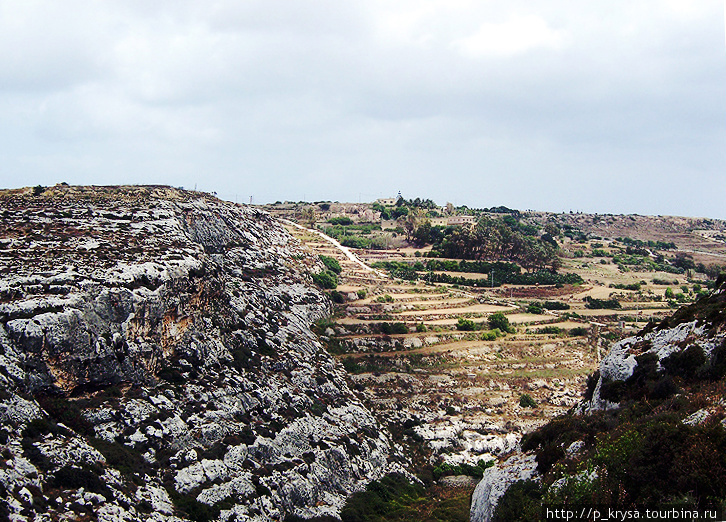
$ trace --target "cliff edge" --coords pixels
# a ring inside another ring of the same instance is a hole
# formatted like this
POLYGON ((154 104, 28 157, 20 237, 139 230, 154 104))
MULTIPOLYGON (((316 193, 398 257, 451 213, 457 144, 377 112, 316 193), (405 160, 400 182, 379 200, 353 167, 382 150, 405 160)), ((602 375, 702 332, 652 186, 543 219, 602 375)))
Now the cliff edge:
POLYGON ((320 270, 319 261, 293 240, 269 215, 252 208, 224 202, 205 194, 162 187, 57 187, 4 191, 0 193, 0 447, 0 518, 57 520, 61 515, 79 520, 282 520, 287 516, 336 516, 348 495, 369 481, 401 468, 393 462, 390 443, 374 419, 346 385, 343 368, 323 349, 309 326, 330 311, 327 298, 313 286, 308 272, 320 270))

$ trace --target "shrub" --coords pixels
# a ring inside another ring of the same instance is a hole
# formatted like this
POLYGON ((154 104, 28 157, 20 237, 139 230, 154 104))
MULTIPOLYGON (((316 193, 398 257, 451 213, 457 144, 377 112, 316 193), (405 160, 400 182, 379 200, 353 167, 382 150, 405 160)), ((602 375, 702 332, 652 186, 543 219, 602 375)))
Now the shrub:
POLYGON ((537 330, 537 333, 541 334, 558 335, 562 333, 562 329, 560 327, 554 326, 546 326, 537 330))
POLYGON ((421 322, 422 323, 417 323, 416 328, 416 332, 421 333, 426 332, 427 330, 427 328, 425 324, 421 322))
POLYGON ((82 411, 76 402, 59 396, 42 396, 37 399, 41 407, 49 414, 52 419, 65 425, 72 429, 76 432, 83 435, 93 434, 93 427, 82 415, 82 411))
POLYGON ((481 334, 481 340, 488 341, 493 341, 497 339, 497 334, 495 330, 490 330, 481 334))
POLYGON ((118 442, 110 442, 99 438, 91 437, 88 442, 104 456, 109 466, 113 467, 123 474, 128 476, 134 473, 142 473, 148 469, 148 465, 146 461, 139 452, 132 449, 118 442))
POLYGON ((513 329, 510 325, 508 318, 501 312, 497 312, 493 314, 488 318, 489 329, 498 329, 504 332, 513 333, 513 329))
POLYGON ((357 291, 357 295, 359 299, 363 299, 366 298, 367 294, 367 290, 365 289, 360 289, 357 291))
POLYGON ((100 494, 109 499, 112 497, 112 493, 99 476, 104 472, 100 469, 94 470, 70 466, 64 466, 55 472, 53 481, 53 485, 58 488, 67 489, 76 489, 83 488, 88 491, 100 494))
POLYGON ((496 506, 492 519, 493 522, 504 522, 540 520, 542 517, 542 493, 540 485, 538 482, 531 480, 524 481, 520 480, 511 485, 500 499, 496 506))
POLYGON ((312 274, 313 282, 322 288, 327 289, 335 289, 338 283, 336 275, 330 271, 326 270, 317 274, 312 274))
POLYGON ((539 303, 530 303, 527 309, 527 312, 533 314, 542 314, 543 312, 543 308, 541 304, 539 303))
POLYGON ((457 322, 457 329, 461 331, 473 331, 478 329, 478 325, 473 321, 469 319, 459 318, 457 322))
POLYGON ((585 299, 586 302, 585 307, 589 309, 618 309, 622 308, 621 304, 617 299, 613 298, 605 300, 593 298, 589 296, 586 296, 585 299))
POLYGON ((679 376, 688 379, 695 377, 698 370, 706 364, 706 357, 701 347, 697 345, 692 345, 683 350, 677 351, 662 360, 661 363, 668 373, 674 376, 679 376))
POLYGON ((319 257, 328 270, 336 274, 341 274, 342 269, 339 263, 335 258, 323 255, 319 257))
POLYGON ((542 304, 542 308, 549 310, 569 310, 571 305, 558 301, 547 301, 542 304))
POLYGON ((356 493, 349 497, 340 515, 343 522, 359 522, 383 520, 384 516, 389 517, 393 520, 397 519, 395 515, 401 515, 403 511, 421 498, 423 494, 423 487, 417 484, 411 484, 403 475, 397 474, 385 475, 380 481, 371 481, 367 486, 365 491, 356 493))
POLYGON ((536 402, 529 394, 524 393, 520 395, 519 404, 522 407, 536 408, 537 407, 537 403, 536 402))
POLYGON ((399 322, 391 324, 391 329, 393 334, 405 334, 409 333, 409 331, 408 327, 405 323, 399 322))
POLYGON ((345 295, 341 292, 335 290, 330 293, 331 298, 334 303, 341 304, 345 302, 345 295))

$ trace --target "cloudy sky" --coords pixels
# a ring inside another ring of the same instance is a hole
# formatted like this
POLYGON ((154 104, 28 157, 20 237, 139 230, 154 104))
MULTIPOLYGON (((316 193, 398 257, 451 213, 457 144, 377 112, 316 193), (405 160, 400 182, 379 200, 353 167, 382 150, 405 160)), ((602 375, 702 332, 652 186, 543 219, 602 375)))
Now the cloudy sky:
POLYGON ((726 47, 723 0, 507 0, 240 0, 196 1, 0 0, 0 186, 157 183, 217 192, 221 197, 240 201, 313 200, 366 201, 398 193, 478 207, 499 205, 538 210, 690 215, 726 218, 726 47))

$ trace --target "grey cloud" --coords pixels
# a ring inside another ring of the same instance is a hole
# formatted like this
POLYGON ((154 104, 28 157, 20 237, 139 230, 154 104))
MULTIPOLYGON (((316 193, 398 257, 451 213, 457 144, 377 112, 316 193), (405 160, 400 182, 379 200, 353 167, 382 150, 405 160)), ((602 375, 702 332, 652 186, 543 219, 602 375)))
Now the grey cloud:
POLYGON ((725 66, 722 4, 714 1, 574 2, 479 2, 293 1, 204 2, 182 1, 103 3, 75 0, 56 5, 8 0, 1 5, 0 28, 0 136, 13 136, 0 147, 6 165, 0 180, 6 186, 39 182, 161 182, 265 199, 356 199, 361 195, 404 193, 479 206, 501 204, 526 208, 723 215, 723 193, 702 190, 708 183, 724 183, 725 66), (495 41, 465 53, 460 43, 499 23, 515 29, 520 22, 542 35, 523 47, 512 39, 506 52, 492 52, 495 41), (694 181, 674 198, 671 190, 685 176, 694 181))

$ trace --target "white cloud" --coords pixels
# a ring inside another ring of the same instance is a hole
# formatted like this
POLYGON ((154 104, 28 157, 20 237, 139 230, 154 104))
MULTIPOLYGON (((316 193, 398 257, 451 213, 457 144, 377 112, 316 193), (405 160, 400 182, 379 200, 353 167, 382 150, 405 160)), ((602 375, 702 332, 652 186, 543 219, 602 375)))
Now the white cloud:
MULTIPOLYGON (((689 198, 673 198, 667 187, 686 172, 700 188, 726 173, 726 101, 722 3, 715 0, 572 1, 486 0, 262 0, 199 2, 192 0, 101 2, 93 0, 0 0, 0 185, 48 183, 51 174, 66 182, 164 182, 226 192, 254 193, 257 200, 314 197, 357 199, 358 193, 380 195, 404 190, 410 195, 455 200, 477 206, 495 204, 541 208, 576 196, 584 209, 646 212, 645 204, 661 204, 656 213, 693 213, 689 198), (645 203, 641 194, 602 189, 607 176, 619 179, 639 178, 640 187, 653 187, 645 203), (579 188, 575 195, 561 187, 579 188)), ((702 206, 708 214, 723 215, 722 200, 705 191, 702 206)))
POLYGON ((453 47, 466 55, 476 57, 508 57, 535 49, 541 48, 552 49, 560 49, 565 45, 566 37, 564 31, 552 29, 543 18, 531 14, 514 16, 504 23, 482 23, 475 33, 464 38, 458 39, 452 42, 453 47))

